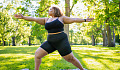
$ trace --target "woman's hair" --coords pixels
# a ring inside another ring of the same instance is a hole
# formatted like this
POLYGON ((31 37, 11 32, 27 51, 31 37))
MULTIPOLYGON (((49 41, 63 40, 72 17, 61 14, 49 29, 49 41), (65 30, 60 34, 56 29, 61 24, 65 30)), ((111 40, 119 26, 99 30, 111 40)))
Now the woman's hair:
POLYGON ((59 8, 57 7, 52 7, 53 10, 54 8, 54 17, 59 17, 63 16, 63 14, 59 8))

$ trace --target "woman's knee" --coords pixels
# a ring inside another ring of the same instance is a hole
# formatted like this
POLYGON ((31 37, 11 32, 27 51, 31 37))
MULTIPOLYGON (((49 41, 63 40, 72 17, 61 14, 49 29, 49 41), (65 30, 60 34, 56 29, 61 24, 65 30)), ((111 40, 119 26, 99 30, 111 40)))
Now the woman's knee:
POLYGON ((36 49, 35 54, 35 58, 39 58, 39 59, 43 57, 40 57, 39 53, 36 49))
POLYGON ((64 59, 69 62, 72 62, 76 59, 74 58, 76 57, 72 56, 69 58, 64 59))
POLYGON ((65 56, 62 57, 66 60, 66 61, 71 62, 75 60, 75 58, 72 52, 71 53, 65 56))
POLYGON ((46 51, 41 48, 38 48, 35 52, 35 58, 41 59, 43 57, 48 54, 46 51))

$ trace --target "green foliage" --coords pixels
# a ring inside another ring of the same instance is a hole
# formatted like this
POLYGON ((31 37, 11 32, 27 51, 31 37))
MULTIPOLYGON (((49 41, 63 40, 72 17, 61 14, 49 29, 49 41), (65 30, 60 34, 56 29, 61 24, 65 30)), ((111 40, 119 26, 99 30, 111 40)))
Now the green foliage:
POLYGON ((35 24, 32 28, 32 35, 35 36, 36 36, 36 38, 40 40, 41 44, 42 43, 46 40, 46 32, 47 32, 44 27, 43 25, 40 25, 36 23, 33 24, 35 24))
MULTIPOLYGON (((99 37, 102 37, 102 30, 106 29, 105 24, 111 26, 111 27, 115 26, 117 26, 115 27, 120 26, 120 22, 119 15, 120 17, 119 10, 119 0, 100 0, 102 1, 98 0, 83 0, 84 4, 86 5, 88 9, 85 11, 92 14, 88 15, 95 18, 94 22, 90 23, 87 24, 91 27, 89 28, 88 29, 86 33, 87 37, 88 36, 94 35, 97 40, 99 37)), ((119 28, 116 28, 116 29, 117 32, 115 33, 119 32, 119 28)))
POLYGON ((120 43, 120 35, 119 34, 115 36, 115 39, 117 43, 120 43))
POLYGON ((73 4, 76 4, 78 0, 73 0, 73 4))
MULTIPOLYGON (((43 25, 40 25, 36 23, 27 21, 26 20, 18 19, 15 18, 14 15, 15 14, 21 13, 22 14, 25 16, 41 17, 47 17, 48 15, 48 13, 47 12, 49 7, 53 4, 58 4, 61 2, 58 0, 53 0, 55 1, 47 0, 42 0, 37 3, 41 6, 37 7, 39 6, 35 6, 33 5, 31 0, 20 0, 22 1, 17 0, 13 0, 11 1, 5 1, 3 2, 7 4, 7 6, 3 9, 5 9, 4 12, 0 12, 1 16, 0 14, 0 24, 3 24, 1 25, 0 26, 1 26, 0 31, 1 32, 0 35, 1 36, 0 39, 5 38, 7 38, 7 41, 8 39, 10 43, 12 43, 12 39, 10 38, 15 37, 16 39, 16 44, 27 44, 28 40, 30 36, 32 37, 31 42, 33 42, 35 44, 37 43, 38 45, 39 41, 42 43, 45 41, 46 37, 47 34, 45 29, 43 25), (35 14, 35 15, 32 13, 33 11, 31 13, 29 9, 36 9, 38 10, 34 10, 35 14), (9 21, 10 19, 10 23, 8 23, 9 21), (9 12, 10 14, 10 15, 8 14, 9 12), (4 37, 3 36, 4 33, 4 37)), ((0 8, 3 8, 3 6, 0 6, 0 8)))
POLYGON ((39 3, 40 5, 36 11, 36 16, 39 17, 37 16, 42 17, 47 17, 48 16, 48 12, 47 14, 48 11, 48 8, 52 6, 51 5, 55 4, 55 5, 59 4, 60 1, 58 0, 50 1, 52 0, 41 0, 39 3))
MULTIPOLYGON (((14 0, 10 1, 5 1, 3 2, 7 4, 7 6, 3 7, 3 5, 0 6, 0 9, 4 8, 3 9, 4 12, 0 12, 0 32, 0 40, 2 40, 2 36, 3 37, 5 41, 5 37, 7 42, 9 40, 10 44, 12 41, 11 37, 16 37, 16 43, 18 44, 22 43, 23 44, 27 44, 28 38, 30 35, 32 38, 32 43, 33 41, 35 45, 35 42, 39 43, 39 40, 41 44, 42 43, 46 40, 47 36, 47 32, 44 27, 43 25, 40 25, 36 23, 23 20, 21 20, 15 19, 13 15, 17 13, 21 13, 25 16, 42 17, 49 17, 48 14, 48 9, 51 5, 55 4, 56 5, 60 3, 62 1, 56 0, 41 0, 36 2, 40 5, 39 6, 35 6, 32 4, 32 0, 20 0, 22 1, 16 0, 14 0), (35 9, 34 12, 35 12, 34 14, 29 11, 29 9, 35 9)), ((70 35, 72 40, 71 41, 71 42, 79 44, 91 43, 91 35, 94 35, 96 39, 100 39, 97 41, 101 42, 102 34, 102 30, 105 29, 105 28, 104 23, 107 20, 107 23, 105 23, 106 24, 109 24, 112 28, 112 26, 116 26, 116 34, 119 34, 120 30, 119 28, 120 24, 120 22, 119 15, 120 17, 119 10, 119 1, 117 0, 82 0, 82 1, 86 6, 88 9, 84 11, 91 14, 86 14, 84 15, 90 16, 95 18, 94 22, 88 23, 84 23, 81 25, 78 24, 76 25, 79 31, 75 32, 71 32, 70 30, 71 35, 70 35), (83 38, 81 37, 84 36, 83 38), (108 20, 106 19, 110 19, 108 20)), ((76 13, 75 14, 72 10, 72 15, 78 15, 76 16, 81 17, 81 15, 79 11, 76 13)), ((77 0, 73 0, 72 4, 76 4, 81 1, 77 0)))
MULTIPOLYGON (((5 8, 1 8, 0 17, 0 37, 2 40, 2 44, 4 40, 5 41, 6 38, 7 40, 7 36, 10 31, 11 31, 12 27, 10 27, 10 20, 11 22, 10 15, 8 13, 9 8, 5 8)), ((8 7, 10 5, 6 6, 8 7)), ((4 47, 4 44, 3 45, 4 47)))
POLYGON ((120 22, 118 17, 120 16, 119 13, 119 6, 118 8, 119 3, 118 5, 119 1, 115 0, 112 1, 112 0, 111 1, 107 0, 97 1, 99 0, 83 0, 83 2, 87 2, 87 4, 85 3, 86 6, 90 6, 89 7, 91 10, 92 11, 97 14, 96 16, 96 20, 98 20, 102 22, 109 18, 110 20, 107 22, 111 25, 117 26, 120 24, 117 22, 120 22))

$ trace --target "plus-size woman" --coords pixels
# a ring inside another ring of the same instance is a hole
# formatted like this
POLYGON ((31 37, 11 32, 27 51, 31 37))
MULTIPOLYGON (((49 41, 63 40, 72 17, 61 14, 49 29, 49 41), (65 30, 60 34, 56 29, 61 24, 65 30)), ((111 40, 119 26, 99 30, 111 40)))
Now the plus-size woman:
POLYGON ((46 40, 36 51, 35 54, 35 70, 39 70, 39 69, 41 62, 41 58, 45 56, 50 53, 51 53, 56 50, 58 50, 59 54, 67 61, 71 63, 75 66, 81 70, 85 70, 84 69, 77 58, 75 58, 73 54, 69 43, 68 38, 66 33, 64 33, 64 24, 68 24, 76 22, 78 23, 85 22, 89 22, 93 20, 95 18, 89 18, 89 17, 86 19, 75 18, 71 18, 66 16, 63 16, 63 15, 59 8, 57 7, 50 7, 49 12, 48 14, 50 14, 48 15, 52 17, 50 18, 37 18, 24 16, 21 14, 17 15, 19 14, 15 14, 14 16, 19 19, 24 19, 30 21, 34 21, 42 25, 45 25, 45 28, 48 32, 47 42, 46 40))

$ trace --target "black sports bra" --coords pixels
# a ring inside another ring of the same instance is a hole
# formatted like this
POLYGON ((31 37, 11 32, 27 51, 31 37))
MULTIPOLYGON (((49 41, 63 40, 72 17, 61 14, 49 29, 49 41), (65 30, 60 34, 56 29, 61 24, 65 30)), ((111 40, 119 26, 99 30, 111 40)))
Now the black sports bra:
POLYGON ((45 28, 48 32, 49 33, 54 33, 64 31, 64 27, 63 29, 64 25, 58 18, 53 21, 49 22, 47 22, 45 24, 45 28))

